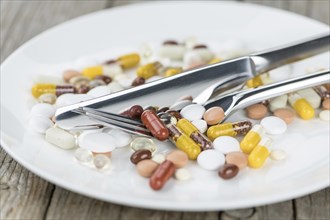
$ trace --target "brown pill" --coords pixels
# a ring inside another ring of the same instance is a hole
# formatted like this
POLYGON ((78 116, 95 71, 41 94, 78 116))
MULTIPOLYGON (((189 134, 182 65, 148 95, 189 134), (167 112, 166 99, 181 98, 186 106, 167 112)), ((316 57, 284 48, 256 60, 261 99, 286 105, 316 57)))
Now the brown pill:
POLYGON ((87 93, 90 89, 89 86, 85 85, 82 85, 77 88, 76 89, 78 94, 83 94, 87 93))
POLYGON ((176 118, 178 120, 182 119, 182 118, 181 114, 177 111, 173 110, 169 109, 171 110, 167 110, 166 113, 168 113, 172 116, 176 118))
POLYGON ((228 180, 226 179, 230 179, 234 177, 238 174, 239 170, 238 166, 237 166, 233 164, 224 164, 220 169, 218 173, 218 175, 222 178, 228 180))
POLYGON ((164 41, 163 44, 164 45, 178 45, 178 42, 174 40, 166 40, 168 41, 164 41))
POLYGON ((159 164, 152 160, 147 159, 139 162, 136 167, 138 174, 144 177, 150 177, 152 175, 159 165, 159 164))
POLYGON ((173 150, 173 151, 169 153, 166 157, 166 159, 170 161, 174 164, 176 168, 181 168, 185 166, 188 162, 189 160, 188 155, 184 152, 180 150, 173 150))
POLYGON ((105 84, 108 84, 112 82, 112 78, 108 76, 104 75, 99 75, 98 77, 97 75, 94 79, 102 80, 105 84))
POLYGON ((230 164, 234 164, 235 165, 241 170, 247 167, 248 161, 248 156, 242 152, 238 152, 238 151, 236 152, 232 152, 227 154, 225 158, 226 159, 226 163, 230 164))
POLYGON ((329 110, 330 108, 330 99, 328 98, 327 98, 323 100, 322 105, 323 109, 325 109, 329 110))
POLYGON ((131 85, 133 86, 137 86, 141 85, 145 83, 145 79, 141 77, 138 77, 134 79, 131 85))
POLYGON ((145 110, 142 114, 141 116, 141 120, 146 127, 147 127, 154 137, 161 141, 163 141, 167 139, 169 135, 169 131, 168 130, 160 119, 156 114, 156 113, 150 110, 145 110))
POLYGON ((69 82, 71 78, 75 77, 76 76, 80 76, 81 74, 80 72, 73 70, 68 70, 64 72, 63 75, 63 79, 65 82, 69 82))
POLYGON ((150 159, 151 159, 152 155, 150 151, 145 149, 141 149, 143 150, 138 150, 131 155, 130 160, 133 164, 136 164, 143 160, 150 159))
POLYGON ((276 109, 273 114, 274 114, 274 116, 278 117, 285 121, 288 125, 289 124, 293 121, 295 117, 295 113, 290 109, 286 108, 278 108, 280 109, 276 109))
POLYGON ((247 112, 247 116, 252 119, 259 120, 263 118, 267 115, 267 111, 268 111, 266 106, 262 104, 256 104, 249 106, 246 110, 247 112))
POLYGON ((160 164, 150 178, 149 184, 152 189, 156 190, 160 190, 170 178, 171 177, 172 177, 175 171, 175 166, 171 161, 167 160, 166 160, 161 164, 160 164))
POLYGON ((146 106, 145 105, 144 110, 150 110, 156 113, 158 108, 154 106, 146 106))
POLYGON ((109 65, 117 63, 117 61, 113 59, 109 60, 104 63, 109 65))
POLYGON ((123 115, 129 117, 133 119, 138 119, 140 118, 143 111, 143 108, 139 105, 134 105, 126 109, 119 113, 121 115, 123 115))
POLYGON ((102 80, 98 79, 94 79, 90 81, 88 85, 90 89, 92 89, 99 86, 105 85, 105 82, 102 80))
POLYGON ((200 45, 196 45, 192 48, 195 49, 200 49, 209 48, 207 46, 203 44, 198 44, 200 45))
POLYGON ((204 113, 203 117, 205 121, 206 121, 208 125, 213 125, 217 124, 223 120, 224 118, 224 112, 222 108, 220 107, 214 107, 210 108, 204 113))
POLYGON ((71 85, 57 85, 56 88, 56 96, 59 96, 66 93, 76 93, 76 89, 71 85))

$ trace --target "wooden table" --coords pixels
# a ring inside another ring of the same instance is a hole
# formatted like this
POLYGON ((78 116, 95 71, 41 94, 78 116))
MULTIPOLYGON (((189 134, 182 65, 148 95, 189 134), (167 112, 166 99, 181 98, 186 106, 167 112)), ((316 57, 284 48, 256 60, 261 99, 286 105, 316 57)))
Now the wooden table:
MULTIPOLYGON (((312 219, 317 220, 330 218, 330 192, 329 188, 314 193, 300 198, 275 204, 245 209, 214 212, 199 212, 195 213, 181 212, 158 211, 128 207, 105 202, 83 196, 66 190, 42 179, 27 170, 11 158, 4 150, 0 147, 0 213, 1 219, 190 219, 277 219, 312 219)), ((1 0, 1 63, 17 48, 31 38, 43 31, 55 25, 65 21, 85 14, 103 9, 131 3, 138 1, 115 0, 73 1, 66 0, 62 1, 17 1, 1 0)), ((330 24, 329 14, 330 0, 254 0, 249 2, 280 8, 298 13, 321 21, 330 24)))

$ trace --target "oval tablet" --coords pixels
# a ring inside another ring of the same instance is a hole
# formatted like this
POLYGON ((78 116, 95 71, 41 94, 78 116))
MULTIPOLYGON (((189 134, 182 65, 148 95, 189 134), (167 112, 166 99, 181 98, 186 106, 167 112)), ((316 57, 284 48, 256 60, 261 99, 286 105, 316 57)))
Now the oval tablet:
POLYGON ((275 116, 270 116, 268 117, 264 117, 266 118, 262 119, 260 123, 261 125, 265 130, 268 134, 275 135, 286 133, 285 132, 287 128, 287 124, 280 118, 275 116))
POLYGON ((278 117, 285 121, 288 125, 289 124, 294 120, 295 116, 295 112, 290 109, 286 108, 281 108, 274 111, 274 116, 278 117))
POLYGON ((254 104, 256 105, 252 105, 246 108, 247 114, 248 117, 252 119, 259 120, 263 118, 267 115, 267 107, 262 104, 254 104))

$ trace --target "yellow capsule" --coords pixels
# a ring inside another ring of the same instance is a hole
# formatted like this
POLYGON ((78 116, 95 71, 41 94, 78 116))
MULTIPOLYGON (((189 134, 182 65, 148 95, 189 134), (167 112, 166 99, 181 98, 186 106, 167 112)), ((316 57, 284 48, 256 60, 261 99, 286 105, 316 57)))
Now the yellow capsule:
POLYGON ((250 131, 252 127, 252 123, 248 120, 243 120, 245 121, 241 121, 229 123, 220 124, 209 127, 207 131, 207 135, 212 141, 218 137, 221 136, 230 136, 234 137, 238 135, 245 135, 250 131))
POLYGON ((196 160, 201 151, 201 149, 198 144, 197 144, 189 137, 185 134, 180 131, 175 125, 171 124, 170 123, 167 127, 170 133, 170 137, 172 141, 176 146, 179 149, 185 152, 191 160, 196 160))
POLYGON ((199 145, 202 150, 214 149, 213 148, 213 143, 198 130, 191 122, 186 119, 183 118, 179 120, 176 125, 182 132, 188 136, 199 145))
POLYGON ((260 168, 264 163, 268 157, 270 153, 270 148, 272 144, 272 140, 271 139, 267 137, 263 137, 259 144, 254 148, 248 157, 248 165, 252 168, 260 168))
POLYGON ((246 86, 249 88, 254 88, 271 83, 271 80, 269 76, 269 73, 263 73, 265 74, 258 75, 250 79, 246 82, 246 86))
POLYGON ((168 77, 171 76, 176 75, 182 72, 182 68, 170 68, 166 70, 164 74, 166 76, 164 77, 168 77))
POLYGON ((240 143, 240 147, 243 152, 248 154, 257 146, 265 132, 262 126, 260 125, 254 125, 253 127, 242 140, 240 143))
POLYGON ((82 72, 82 75, 90 79, 94 79, 95 77, 103 74, 104 73, 103 66, 93 66, 85 68, 84 68, 82 72))
POLYGON ((306 99, 303 98, 299 95, 295 93, 296 94, 290 94, 289 97, 289 103, 302 119, 307 120, 311 119, 314 117, 315 113, 314 108, 308 103, 306 99))
POLYGON ((153 76, 158 74, 159 73, 159 69, 162 67, 161 63, 157 62, 153 62, 155 63, 150 63, 140 67, 137 70, 137 76, 142 78, 147 79, 153 76))
POLYGON ((122 68, 125 69, 131 68, 137 66, 139 64, 140 60, 140 55, 136 53, 133 53, 125 55, 119 57, 117 60, 122 68))
POLYGON ((208 64, 214 64, 222 61, 224 60, 218 57, 216 57, 212 59, 208 64))
POLYGON ((32 88, 32 95, 36 98, 38 98, 40 95, 48 93, 53 94, 57 93, 56 92, 56 85, 54 84, 40 84, 39 83, 35 84, 32 88))

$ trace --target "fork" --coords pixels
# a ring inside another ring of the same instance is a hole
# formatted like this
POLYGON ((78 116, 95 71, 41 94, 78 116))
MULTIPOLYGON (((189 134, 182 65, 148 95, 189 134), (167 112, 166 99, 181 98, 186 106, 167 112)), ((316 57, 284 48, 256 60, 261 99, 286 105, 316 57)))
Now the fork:
MULTIPOLYGON (((241 91, 238 91, 218 97, 206 103, 204 106, 207 109, 214 106, 219 106, 223 108, 225 113, 225 116, 223 121, 227 119, 230 114, 237 110, 262 101, 271 98, 306 88, 328 83, 330 82, 330 71, 326 70, 312 74, 302 76, 264 86, 254 89, 249 89, 241 91)), ((144 136, 152 137, 150 131, 144 126, 142 122, 128 118, 128 117, 108 112, 87 107, 81 107, 74 110, 76 113, 85 115, 95 120, 131 133, 144 136)))

